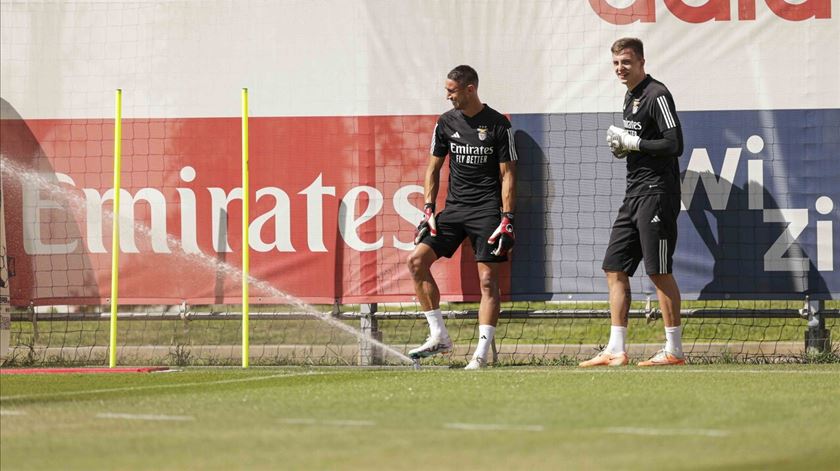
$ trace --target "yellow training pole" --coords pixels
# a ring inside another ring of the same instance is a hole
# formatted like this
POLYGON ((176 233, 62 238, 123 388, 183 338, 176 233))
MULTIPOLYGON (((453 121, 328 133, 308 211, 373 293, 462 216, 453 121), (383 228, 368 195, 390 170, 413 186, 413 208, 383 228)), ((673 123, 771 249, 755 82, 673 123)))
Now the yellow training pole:
POLYGON ((248 129, 248 88, 243 88, 241 93, 242 109, 242 213, 242 337, 242 368, 249 368, 249 250, 249 240, 248 236, 249 216, 249 151, 248 146, 249 142, 248 129))
POLYGON ((111 306, 109 352, 109 367, 115 367, 117 358, 117 326, 118 292, 119 254, 120 249, 119 234, 121 170, 121 89, 116 89, 116 105, 114 135, 114 150, 113 211, 112 242, 111 295, 110 300, 111 306))

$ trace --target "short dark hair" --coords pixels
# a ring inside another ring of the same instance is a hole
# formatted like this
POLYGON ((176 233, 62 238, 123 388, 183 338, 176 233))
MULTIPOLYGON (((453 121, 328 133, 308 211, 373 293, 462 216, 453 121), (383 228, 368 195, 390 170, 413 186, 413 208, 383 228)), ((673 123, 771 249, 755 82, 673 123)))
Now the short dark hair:
POLYGON ((611 51, 614 55, 619 54, 622 50, 626 49, 630 49, 634 52, 636 56, 640 58, 644 58, 644 48, 643 44, 641 40, 637 38, 625 37, 627 38, 621 38, 615 41, 611 47, 611 51))
POLYGON ((469 85, 474 85, 477 89, 479 82, 478 73, 470 65, 459 65, 450 71, 447 78, 456 82, 462 87, 465 87, 469 85))

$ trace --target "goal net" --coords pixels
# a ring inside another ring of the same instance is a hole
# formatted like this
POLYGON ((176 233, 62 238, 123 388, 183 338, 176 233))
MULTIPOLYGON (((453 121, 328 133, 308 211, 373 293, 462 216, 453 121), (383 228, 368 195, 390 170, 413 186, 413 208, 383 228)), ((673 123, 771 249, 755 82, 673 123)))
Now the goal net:
MULTIPOLYGON (((620 124, 624 88, 611 71, 609 47, 618 36, 638 36, 646 42, 646 71, 666 84, 674 95, 686 145, 680 161, 682 201, 674 272, 683 293, 683 342, 690 361, 807 359, 812 352, 832 355, 830 339, 838 339, 838 279, 835 227, 839 222, 836 155, 840 154, 840 95, 829 67, 835 34, 827 1, 724 10, 710 6, 675 9, 653 2, 591 0, 587 2, 456 2, 411 0, 379 9, 380 1, 348 2, 137 3, 133 2, 1 3, 2 187, 5 244, 2 248, 3 332, 8 336, 7 363, 102 363, 108 355, 113 208, 113 90, 123 89, 123 153, 117 346, 120 364, 240 364, 242 352, 241 255, 244 246, 251 250, 250 364, 404 364, 406 352, 429 334, 405 264, 423 203, 423 183, 435 118, 448 109, 441 84, 452 66, 467 62, 479 71, 481 98, 511 120, 517 149, 516 249, 501 274, 502 311, 495 344, 499 362, 511 364, 571 364, 598 351, 610 335, 607 290, 601 264, 612 224, 624 196, 626 164, 613 158, 604 142, 605 129, 620 124), (242 237, 239 89, 251 90, 249 229, 242 237), (323 18, 317 29, 299 18, 323 18)), ((428 362, 465 363, 476 346, 479 285, 471 246, 467 241, 453 258, 440 260, 433 268, 455 347, 450 355, 428 362)), ((655 290, 641 267, 633 278, 629 354, 636 359, 654 354, 665 340, 655 290)), ((449 170, 444 169, 438 207, 444 206, 449 170)))

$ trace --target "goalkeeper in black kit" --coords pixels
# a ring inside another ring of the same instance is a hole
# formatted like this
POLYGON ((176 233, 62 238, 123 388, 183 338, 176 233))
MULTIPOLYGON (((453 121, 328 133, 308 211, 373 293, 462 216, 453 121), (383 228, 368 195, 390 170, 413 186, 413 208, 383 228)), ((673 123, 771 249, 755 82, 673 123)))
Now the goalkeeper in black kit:
POLYGON ((470 239, 477 263, 481 294, 479 313, 479 341, 473 356, 466 369, 471 370, 483 368, 488 364, 488 351, 493 342, 500 309, 499 264, 507 261, 507 254, 514 244, 515 164, 517 157, 510 122, 506 117, 481 102, 477 92, 479 81, 476 71, 471 66, 461 65, 449 72, 445 81, 446 97, 454 108, 440 116, 434 129, 424 185, 424 216, 418 227, 415 242, 416 246, 408 259, 408 267, 414 282, 416 295, 429 323, 430 335, 425 343, 409 352, 411 358, 417 359, 452 351, 452 342, 445 327, 440 308, 440 293, 430 269, 433 263, 441 257, 451 257, 466 237, 470 239), (440 184, 440 172, 448 154, 449 158, 450 182, 444 210, 437 214, 435 204, 440 184))
POLYGON ((611 126, 607 131, 606 140, 614 156, 627 162, 627 181, 625 197, 614 224, 602 266, 607 278, 611 316, 610 340, 606 348, 592 359, 580 363, 581 367, 626 365, 628 361, 625 346, 631 295, 629 279, 643 259, 646 272, 655 286, 665 326, 666 345, 648 360, 640 362, 638 366, 659 366, 685 364, 681 341, 680 292, 672 273, 674 250, 677 238, 677 219, 680 209, 680 186, 678 158, 683 153, 683 137, 673 98, 665 85, 646 74, 643 43, 637 38, 621 38, 611 46, 614 71, 627 90, 623 105, 623 127, 611 126))

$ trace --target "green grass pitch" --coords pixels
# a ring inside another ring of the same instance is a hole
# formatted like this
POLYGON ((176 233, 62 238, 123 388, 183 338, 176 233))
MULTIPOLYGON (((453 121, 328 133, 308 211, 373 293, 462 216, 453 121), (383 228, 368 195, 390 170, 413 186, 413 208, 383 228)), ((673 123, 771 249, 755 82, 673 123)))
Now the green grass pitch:
POLYGON ((327 368, 190 369, 172 373, 79 375, 0 375, 0 464, 3 469, 302 469, 461 469, 624 469, 756 469, 837 469, 840 457, 837 439, 840 427, 840 364, 818 365, 713 365, 655 369, 632 367, 603 370, 567 368, 494 368, 482 371, 327 368))

